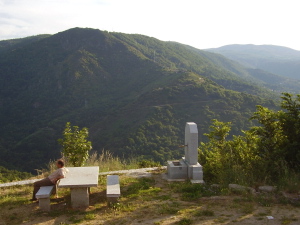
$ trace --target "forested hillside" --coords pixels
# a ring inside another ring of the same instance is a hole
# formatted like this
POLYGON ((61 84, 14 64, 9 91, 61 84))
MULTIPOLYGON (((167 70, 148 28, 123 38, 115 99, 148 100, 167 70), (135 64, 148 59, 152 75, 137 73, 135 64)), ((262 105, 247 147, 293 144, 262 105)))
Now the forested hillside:
POLYGON ((208 51, 221 54, 224 56, 236 61, 247 67, 264 70, 274 74, 280 75, 287 78, 297 80, 299 83, 300 75, 300 51, 281 46, 263 45, 230 45, 212 49, 207 49, 208 51))
POLYGON ((272 108, 276 107, 273 100, 282 89, 297 88, 297 84, 293 87, 279 85, 280 90, 270 91, 277 87, 270 83, 275 79, 273 75, 263 71, 250 71, 237 63, 215 54, 205 52, 177 43, 160 41, 146 36, 112 33, 91 29, 74 28, 54 35, 44 35, 0 42, 0 165, 13 169, 32 171, 45 165, 49 160, 60 156, 60 149, 57 142, 67 121, 75 125, 88 127, 94 151, 108 150, 120 156, 138 156, 162 162, 168 159, 177 158, 183 154, 182 150, 177 146, 182 145, 185 121, 197 122, 200 135, 206 132, 212 119, 233 122, 232 134, 237 134, 242 129, 248 128, 251 123, 248 119, 258 104, 272 108), (262 76, 265 81, 260 83, 262 76))

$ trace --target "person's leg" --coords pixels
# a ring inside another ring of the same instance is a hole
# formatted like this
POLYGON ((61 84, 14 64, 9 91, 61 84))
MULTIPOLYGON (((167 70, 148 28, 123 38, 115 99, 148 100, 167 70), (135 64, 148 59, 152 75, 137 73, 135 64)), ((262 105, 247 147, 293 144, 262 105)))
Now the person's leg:
POLYGON ((36 196, 35 196, 38 191, 41 188, 39 187, 45 186, 49 186, 54 185, 50 180, 49 178, 45 178, 41 180, 34 183, 34 188, 32 198, 32 200, 36 200, 36 196))

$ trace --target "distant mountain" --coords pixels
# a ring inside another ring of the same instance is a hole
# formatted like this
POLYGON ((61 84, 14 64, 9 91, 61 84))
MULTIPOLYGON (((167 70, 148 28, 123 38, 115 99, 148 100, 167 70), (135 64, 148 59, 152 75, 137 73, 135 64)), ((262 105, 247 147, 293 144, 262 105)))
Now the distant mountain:
POLYGON ((297 82, 285 86, 277 84, 283 78, 260 70, 248 69, 233 61, 222 56, 177 43, 160 41, 146 36, 107 32, 93 29, 74 28, 54 35, 44 35, 0 42, 0 164, 8 168, 30 171, 45 165, 49 160, 60 156, 60 147, 56 144, 67 121, 75 125, 88 127, 95 151, 107 150, 124 157, 137 156, 163 162, 168 159, 180 157, 183 153, 179 147, 183 140, 185 121, 197 122, 200 135, 207 131, 212 118, 233 122, 233 133, 237 134, 240 129, 245 129, 252 124, 248 119, 255 109, 255 105, 261 104, 272 108, 276 107, 273 99, 277 99, 279 91, 299 88, 297 82))
POLYGON ((296 79, 300 79, 300 51, 299 51, 285 47, 269 45, 229 45, 218 48, 208 49, 205 50, 212 52, 217 53, 236 61, 242 64, 247 67, 264 70, 274 74, 281 75, 289 78, 296 79))

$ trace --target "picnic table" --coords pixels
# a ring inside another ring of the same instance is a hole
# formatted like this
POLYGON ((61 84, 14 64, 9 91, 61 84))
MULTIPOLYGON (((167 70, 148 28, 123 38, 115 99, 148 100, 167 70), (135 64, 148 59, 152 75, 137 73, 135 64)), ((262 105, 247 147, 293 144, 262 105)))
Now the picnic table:
POLYGON ((58 188, 70 188, 71 190, 71 204, 73 208, 87 208, 89 205, 89 188, 92 187, 98 187, 98 182, 99 168, 100 167, 97 166, 93 167, 69 167, 67 168, 69 171, 64 179, 61 179, 58 185, 58 188))

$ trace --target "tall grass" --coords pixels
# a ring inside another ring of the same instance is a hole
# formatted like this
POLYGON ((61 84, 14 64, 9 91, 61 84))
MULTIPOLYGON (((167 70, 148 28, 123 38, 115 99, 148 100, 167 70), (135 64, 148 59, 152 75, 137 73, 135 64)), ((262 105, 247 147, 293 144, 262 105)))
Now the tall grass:
POLYGON ((95 153, 91 154, 87 161, 86 160, 85 166, 99 166, 100 170, 100 172, 104 172, 121 170, 134 169, 139 168, 139 164, 137 159, 133 158, 128 158, 128 159, 117 157, 119 156, 114 156, 111 152, 103 150, 101 153, 93 152, 95 153))
MULTIPOLYGON (((120 170, 135 169, 140 167, 138 160, 134 158, 129 158, 127 159, 116 156, 114 156, 110 151, 106 151, 104 150, 100 153, 95 152, 90 155, 86 162, 84 166, 99 166, 101 172, 115 171, 120 170)), ((46 176, 57 169, 56 166, 55 161, 51 160, 48 164, 46 169, 41 171, 44 176, 46 176)), ((64 158, 65 163, 66 167, 72 167, 72 166, 69 162, 68 164, 68 159, 64 158)))

